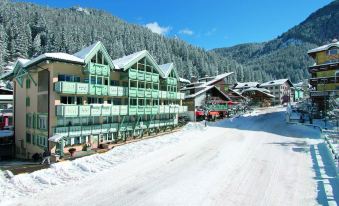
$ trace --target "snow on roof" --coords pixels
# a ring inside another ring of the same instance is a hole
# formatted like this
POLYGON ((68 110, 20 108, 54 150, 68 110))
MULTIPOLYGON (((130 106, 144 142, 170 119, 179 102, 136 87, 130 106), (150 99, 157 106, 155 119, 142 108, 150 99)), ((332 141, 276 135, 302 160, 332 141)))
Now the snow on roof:
POLYGON ((205 83, 206 86, 208 86, 220 80, 225 78, 230 75, 234 73, 235 72, 228 72, 230 73, 226 73, 215 76, 214 79, 211 80, 205 83))
POLYGON ((94 48, 99 44, 102 42, 99 41, 95 43, 87 47, 86 47, 74 54, 73 55, 79 58, 84 60, 85 58, 86 60, 87 55, 91 53, 94 48))
POLYGON ((183 78, 179 78, 179 81, 183 83, 186 83, 191 84, 191 82, 187 79, 183 78))
POLYGON ((59 53, 45 53, 27 62, 22 66, 24 67, 28 67, 46 59, 58 60, 71 62, 78 63, 84 63, 84 60, 72 55, 65 53, 61 53, 57 52, 59 53))
POLYGON ((116 70, 117 69, 125 69, 126 65, 127 65, 135 59, 143 55, 148 52, 145 50, 141 50, 143 51, 136 52, 126 56, 113 60, 113 64, 117 66, 116 70))
POLYGON ((243 90, 241 94, 243 94, 247 92, 253 91, 257 91, 266 95, 272 98, 276 97, 268 92, 270 92, 270 91, 266 89, 262 88, 259 88, 253 87, 251 88, 250 88, 243 90))
POLYGON ((17 61, 18 62, 22 64, 23 65, 30 61, 30 59, 18 58, 17 61))
POLYGON ((165 64, 159 65, 160 69, 161 69, 165 76, 166 77, 168 76, 173 68, 174 64, 172 63, 169 63, 165 64))
POLYGON ((13 136, 14 132, 13 130, 0 130, 0 138, 10 137, 13 136))
POLYGON ((13 100, 13 95, 9 95, 5 94, 7 95, 0 95, 0 101, 3 100, 13 100))
POLYGON ((216 86, 213 85, 211 86, 207 86, 203 89, 193 94, 189 95, 185 95, 185 99, 192 98, 193 98, 209 90, 214 87, 216 86))
POLYGON ((337 42, 333 42, 329 44, 328 44, 312 49, 307 52, 308 54, 312 54, 313 53, 322 51, 327 50, 332 47, 338 47, 339 49, 339 41, 335 41, 337 42))
POLYGON ((233 88, 238 89, 240 89, 246 87, 258 87, 256 86, 260 83, 258 82, 237 82, 235 87, 233 88))
POLYGON ((56 134, 54 135, 47 140, 54 142, 58 142, 65 136, 60 134, 56 134))
POLYGON ((285 79, 280 79, 278 80, 274 80, 260 84, 260 87, 264 87, 277 85, 281 85, 285 83, 287 81, 289 82, 292 87, 294 85, 289 81, 291 80, 285 79))

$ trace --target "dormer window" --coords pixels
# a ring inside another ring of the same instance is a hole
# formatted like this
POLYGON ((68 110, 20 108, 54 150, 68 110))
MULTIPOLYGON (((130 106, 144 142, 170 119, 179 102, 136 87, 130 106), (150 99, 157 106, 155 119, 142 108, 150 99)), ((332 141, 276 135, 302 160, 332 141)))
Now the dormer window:
POLYGON ((339 54, 339 49, 337 48, 332 48, 328 50, 327 53, 329 55, 335 55, 339 54))

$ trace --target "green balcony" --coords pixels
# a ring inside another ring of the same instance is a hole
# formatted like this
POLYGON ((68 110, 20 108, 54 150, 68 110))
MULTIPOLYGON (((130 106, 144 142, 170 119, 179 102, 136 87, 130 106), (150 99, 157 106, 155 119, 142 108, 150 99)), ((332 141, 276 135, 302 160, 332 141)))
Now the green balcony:
POLYGON ((73 126, 69 127, 69 135, 67 136, 81 136, 81 128, 82 130, 81 126, 73 126))
POLYGON ((89 86, 89 84, 85 83, 76 83, 76 94, 88 94, 89 86))
POLYGON ((128 106, 126 105, 120 105, 120 115, 127 115, 128 113, 128 106))
POLYGON ((176 99, 177 95, 176 92, 168 92, 167 94, 167 98, 170 99, 176 99))
POLYGON ((89 105, 80 105, 82 106, 78 106, 79 110, 79 113, 78 113, 80 117, 83 116, 81 117, 86 116, 90 116, 91 114, 91 106, 89 105))
POLYGON ((152 98, 159 98, 159 91, 157 90, 152 90, 152 98))
POLYGON ((137 113, 137 106, 129 106, 129 115, 136 115, 137 113))
POLYGON ((129 96, 132 97, 137 97, 138 89, 134 87, 130 87, 129 90, 129 96))
POLYGON ((145 113, 146 114, 152 114, 152 106, 145 106, 145 111, 144 109, 145 113))
POLYGON ((162 104, 160 107, 159 105, 159 113, 161 114, 165 113, 165 108, 162 104))
POLYGON ((151 98, 152 96, 152 89, 146 89, 145 92, 145 97, 147 98, 151 98))
POLYGON ((152 74, 152 82, 157 83, 155 82, 159 82, 159 74, 152 74))
POLYGON ((89 135, 92 134, 92 128, 89 124, 88 126, 82 126, 81 133, 81 134, 85 136, 85 135, 89 135))
POLYGON ((120 106, 119 105, 116 105, 112 106, 111 110, 111 114, 114 115, 120 115, 120 106))
POLYGON ((102 124, 101 131, 101 133, 109 133, 110 132, 111 124, 102 124))
POLYGON ((128 70, 129 78, 135 80, 136 80, 138 75, 138 74, 137 70, 131 69, 128 70))
POLYGON ((100 85, 94 84, 90 84, 90 89, 89 94, 92 95, 107 95, 108 93, 108 86, 106 85, 100 85))
POLYGON ((98 105, 99 106, 95 105, 92 105, 91 110, 91 116, 101 116, 101 111, 102 107, 98 105))
POLYGON ((144 81, 145 79, 145 72, 143 71, 138 71, 138 80, 144 81))
POLYGON ((138 88, 137 97, 145 97, 145 89, 143 88, 138 88))
POLYGON ((124 88, 122 87, 118 87, 118 92, 117 96, 124 96, 124 88))
POLYGON ((178 109, 179 111, 178 106, 170 106, 169 109, 169 113, 178 113, 178 109))
POLYGON ((111 116, 111 106, 110 105, 108 106, 104 105, 103 107, 102 105, 101 111, 101 115, 104 116, 111 116))
POLYGON ((75 94, 76 92, 76 83, 74 82, 65 82, 61 81, 63 82, 56 82, 54 86, 55 87, 55 91, 59 93, 68 94, 75 94))
POLYGON ((77 117, 78 115, 78 106, 76 105, 57 105, 56 108, 56 114, 57 116, 68 117, 77 117))
POLYGON ((86 72, 84 73, 95 75, 109 76, 110 72, 109 71, 109 66, 107 65, 99 64, 90 62, 86 67, 84 71, 86 72))
POLYGON ((92 134, 100 134, 101 132, 101 125, 92 125, 92 134))
POLYGON ((54 134, 59 134, 64 136, 68 136, 68 127, 56 127, 54 130, 54 134))
POLYGON ((143 106, 138 106, 137 109, 137 114, 140 115, 141 115, 145 114, 145 107, 143 106))
POLYGON ((134 121, 133 123, 130 123, 126 124, 126 130, 133 130, 135 126, 135 125, 134 121))
POLYGON ((167 84, 170 85, 175 85, 173 86, 177 85, 177 79, 175 78, 168 77, 166 80, 167 84))
POLYGON ((167 91, 160 91, 160 98, 165 99, 167 98, 167 91))
POLYGON ((119 123, 112 123, 110 127, 110 132, 117 132, 119 127, 119 123))
POLYGON ((151 108, 152 112, 150 113, 154 114, 158 114, 159 108, 159 106, 152 106, 152 110, 151 108))
POLYGON ((149 82, 152 82, 152 73, 148 72, 146 72, 145 76, 145 80, 149 82))

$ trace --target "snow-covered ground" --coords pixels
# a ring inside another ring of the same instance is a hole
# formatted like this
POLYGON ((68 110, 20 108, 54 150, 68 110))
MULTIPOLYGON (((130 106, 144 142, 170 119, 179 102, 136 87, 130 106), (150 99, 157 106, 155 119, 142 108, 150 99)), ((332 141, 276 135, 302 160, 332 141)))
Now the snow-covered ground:
POLYGON ((268 108, 270 109, 256 111, 249 115, 213 123, 206 128, 199 124, 189 124, 182 131, 118 147, 104 154, 94 155, 78 159, 74 161, 54 164, 50 169, 41 170, 30 174, 23 174, 7 179, 0 175, 0 205, 149 205, 273 205, 338 205, 339 192, 338 181, 335 177, 336 173, 325 145, 319 138, 319 133, 317 129, 296 125, 289 125, 285 123, 284 108, 268 108))

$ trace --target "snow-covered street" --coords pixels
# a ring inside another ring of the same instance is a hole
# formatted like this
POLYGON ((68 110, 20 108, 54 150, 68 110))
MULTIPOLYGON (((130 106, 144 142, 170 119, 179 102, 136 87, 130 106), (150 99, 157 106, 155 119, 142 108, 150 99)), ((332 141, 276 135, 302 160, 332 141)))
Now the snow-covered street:
POLYGON ((201 125, 189 124, 182 131, 118 147, 104 154, 86 157, 70 162, 64 162, 55 164, 49 169, 39 171, 29 174, 20 174, 9 180, 0 176, 0 205, 154 205, 297 205, 338 205, 339 195, 338 180, 329 155, 317 129, 302 126, 285 124, 284 108, 271 108, 238 118, 212 123, 206 129, 201 125))

